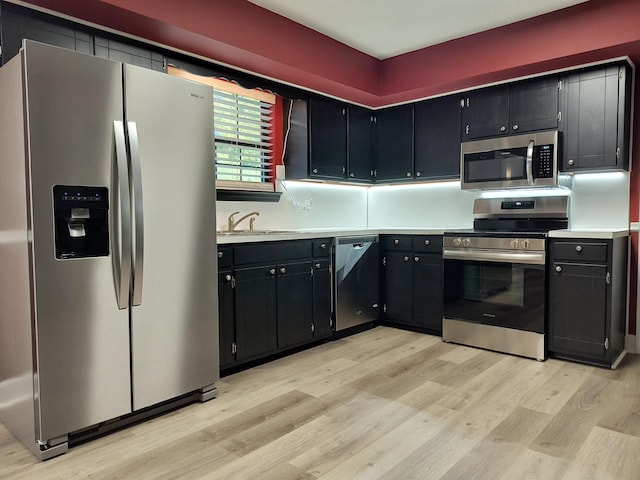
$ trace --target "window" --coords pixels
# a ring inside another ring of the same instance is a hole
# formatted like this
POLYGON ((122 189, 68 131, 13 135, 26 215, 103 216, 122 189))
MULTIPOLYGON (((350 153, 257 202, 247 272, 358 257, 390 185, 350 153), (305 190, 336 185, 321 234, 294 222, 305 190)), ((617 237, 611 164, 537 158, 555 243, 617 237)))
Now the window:
POLYGON ((246 89, 234 83, 215 78, 193 75, 173 67, 168 68, 170 74, 207 84, 213 87, 214 134, 215 150, 216 188, 221 189, 265 191, 274 191, 273 175, 274 171, 273 157, 274 153, 274 130, 273 126, 275 95, 264 91, 246 89))

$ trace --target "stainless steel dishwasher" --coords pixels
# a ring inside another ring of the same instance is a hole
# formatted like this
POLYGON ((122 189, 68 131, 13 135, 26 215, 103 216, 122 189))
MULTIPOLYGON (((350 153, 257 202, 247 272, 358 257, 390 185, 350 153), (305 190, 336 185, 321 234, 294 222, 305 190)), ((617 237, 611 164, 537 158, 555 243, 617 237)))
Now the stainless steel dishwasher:
POLYGON ((335 268, 334 295, 335 329, 337 331, 363 324, 377 319, 379 315, 379 258, 378 235, 337 237, 335 241, 334 264, 335 268))

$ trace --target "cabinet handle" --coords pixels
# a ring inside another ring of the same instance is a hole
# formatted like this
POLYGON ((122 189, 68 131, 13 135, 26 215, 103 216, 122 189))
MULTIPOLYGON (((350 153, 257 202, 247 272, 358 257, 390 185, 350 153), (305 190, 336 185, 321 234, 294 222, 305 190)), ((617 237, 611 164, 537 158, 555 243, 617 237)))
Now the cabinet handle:
POLYGON ((424 243, 426 246, 430 245, 430 239, 429 241, 428 239, 424 241, 424 243))
POLYGON ((225 276, 225 280, 228 282, 231 281, 232 278, 231 275, 230 276, 229 274, 225 276))
POLYGON ((318 169, 317 168, 313 168, 312 171, 312 173, 316 174, 318 173, 318 169))
POLYGON ((416 172, 416 177, 420 177, 421 176, 421 172, 419 171, 416 172))
POLYGON ((407 172, 406 175, 407 177, 411 177, 412 175, 412 173, 411 172, 407 172))
POLYGON ((409 261, 409 257, 407 256, 405 256, 404 259, 405 262, 408 262, 409 261))
POLYGON ((315 266, 316 269, 320 269, 321 268, 321 264, 320 263, 316 263, 315 266))
POLYGON ((465 134, 468 135, 469 135, 469 125, 467 124, 465 128, 465 134))
POLYGON ((327 244, 326 243, 322 243, 321 245, 320 243, 320 248, 325 249, 327 248, 327 244))
POLYGON ((275 275, 275 269, 273 268, 269 270, 269 272, 271 275, 275 275))
POLYGON ((399 245, 400 241, 399 239, 394 239, 394 243, 395 245, 399 245))
POLYGON ((575 163, 576 162, 572 159, 570 159, 569 161, 568 159, 568 164, 569 166, 573 166, 575 163))
POLYGON ((219 252, 221 251, 217 252, 217 254, 218 258, 222 258, 223 256, 223 252, 219 252))
POLYGON ((349 175, 351 178, 355 177, 355 175, 352 171, 349 175))
POLYGON ((581 245, 577 245, 575 248, 577 252, 581 252, 583 249, 581 245))
POLYGON ((280 273, 284 274, 285 272, 286 274, 286 269, 285 267, 281 267, 280 269, 280 273))
POLYGON ((555 267, 555 271, 559 273, 562 271, 562 267, 559 265, 558 265, 555 267))
POLYGON ((420 261, 420 259, 417 255, 415 258, 414 256, 414 262, 416 262, 416 263, 420 261))
POLYGON ((506 130, 506 126, 501 126, 500 128, 500 132, 505 132, 506 130))
POLYGON ((518 130, 519 126, 516 124, 515 123, 512 127, 513 130, 516 131, 518 130))

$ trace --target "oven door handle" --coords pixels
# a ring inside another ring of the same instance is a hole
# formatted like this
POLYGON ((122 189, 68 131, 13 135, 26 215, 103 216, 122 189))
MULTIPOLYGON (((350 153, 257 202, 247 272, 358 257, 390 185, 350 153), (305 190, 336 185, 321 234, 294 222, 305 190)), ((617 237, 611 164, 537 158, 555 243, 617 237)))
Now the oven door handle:
POLYGON ((526 170, 528 185, 534 185, 533 170, 533 157, 535 141, 531 139, 527 147, 526 166, 526 170))
POLYGON ((450 259, 458 260, 479 261, 501 263, 532 264, 537 265, 545 265, 546 257, 545 252, 517 252, 489 250, 465 250, 449 249, 445 248, 443 251, 443 257, 445 260, 450 259))

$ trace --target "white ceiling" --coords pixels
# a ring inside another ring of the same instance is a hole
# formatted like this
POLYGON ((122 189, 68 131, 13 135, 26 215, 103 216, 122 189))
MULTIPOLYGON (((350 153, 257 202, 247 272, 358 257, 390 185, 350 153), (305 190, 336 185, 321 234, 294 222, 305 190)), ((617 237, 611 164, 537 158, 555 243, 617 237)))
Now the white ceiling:
POLYGON ((515 22, 580 3, 587 0, 248 0, 253 3, 315 30, 376 58, 383 59, 457 38, 515 22))

